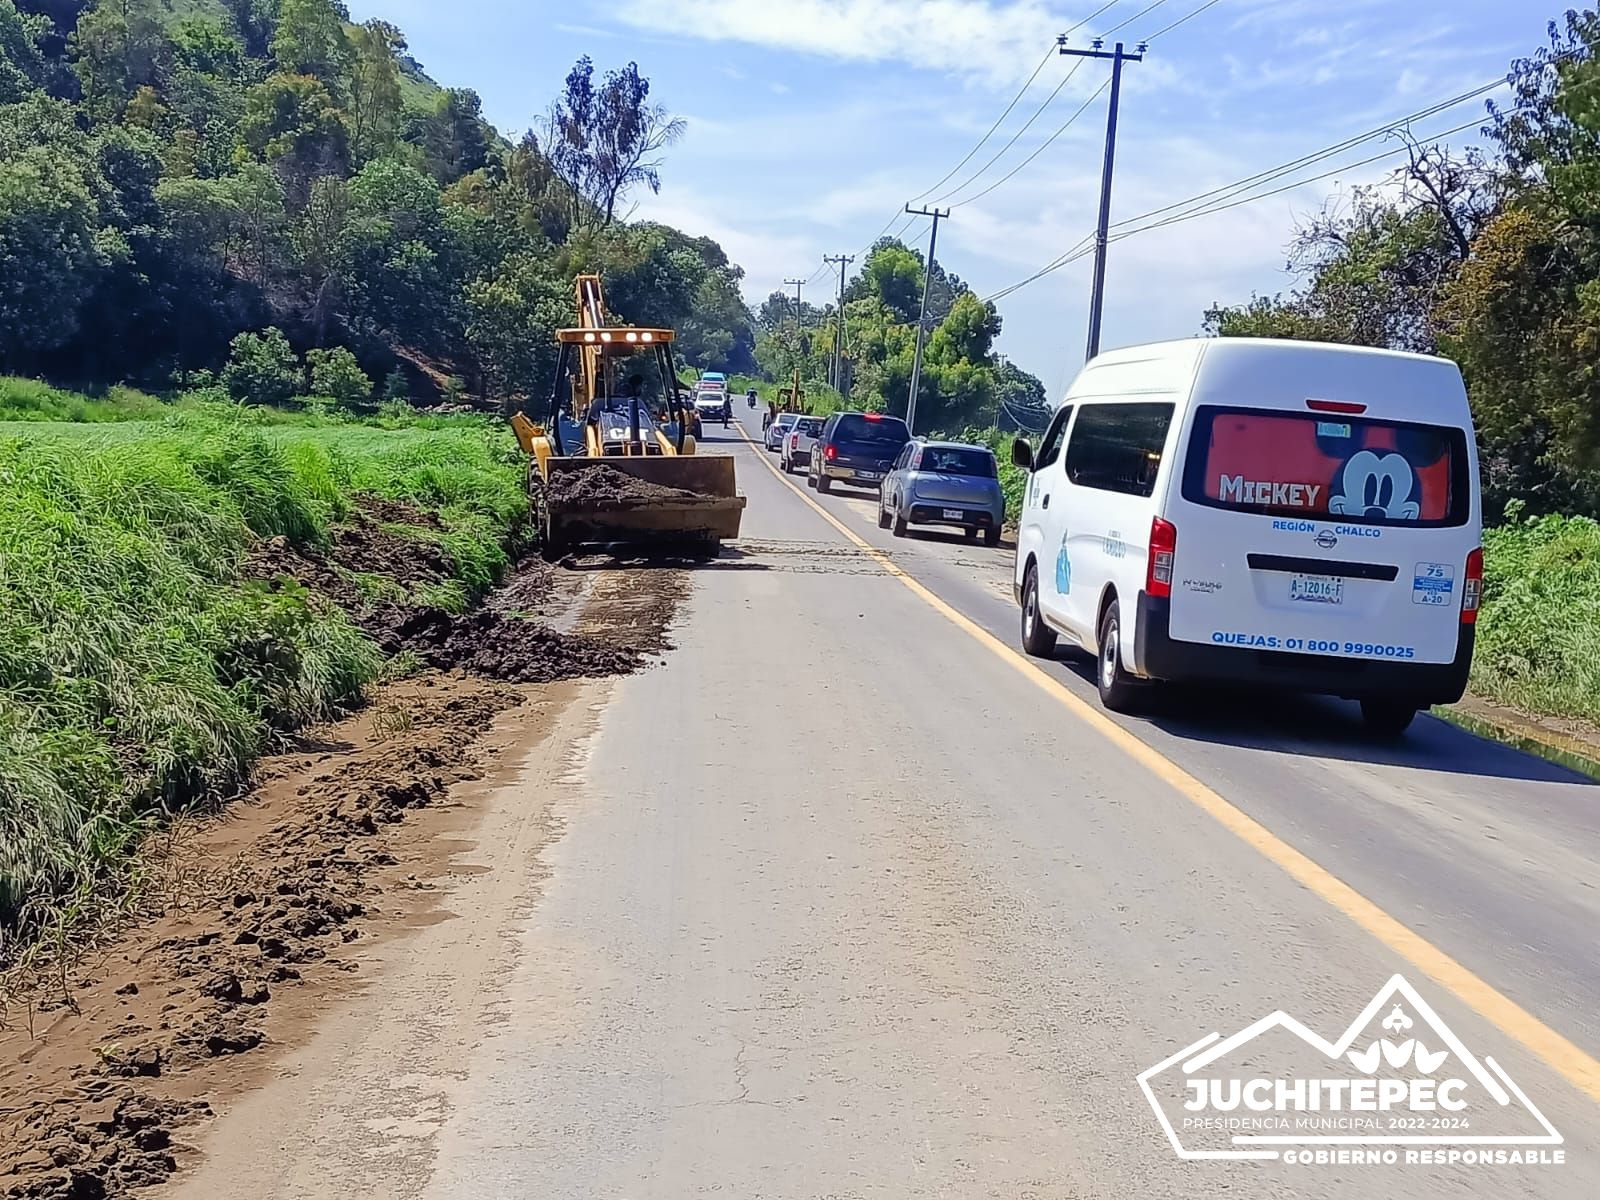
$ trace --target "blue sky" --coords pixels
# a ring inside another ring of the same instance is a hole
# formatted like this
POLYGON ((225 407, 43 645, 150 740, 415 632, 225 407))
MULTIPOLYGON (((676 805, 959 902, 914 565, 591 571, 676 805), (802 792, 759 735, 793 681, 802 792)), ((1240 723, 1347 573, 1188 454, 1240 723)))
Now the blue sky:
MULTIPOLYGON (((689 122, 685 138, 669 153, 660 195, 638 194, 636 214, 716 238, 747 271, 746 298, 756 303, 788 277, 815 277, 806 298, 824 299, 823 254, 858 253, 910 199, 934 185, 974 146, 1062 32, 1099 9, 1104 0, 614 0, 604 5, 518 0, 348 0, 356 19, 379 15, 405 30, 413 53, 439 82, 478 89, 490 120, 509 135, 538 123, 575 59, 587 52, 601 70, 635 60, 652 82, 652 96, 689 122)), ((1277 165, 1496 78, 1544 41, 1546 23, 1565 6, 1541 0, 1221 0, 1155 41, 1145 62, 1125 68, 1113 220, 1139 214, 1277 165)), ((1024 277, 1093 231, 1105 121, 1105 65, 1086 62, 1006 155, 941 206, 967 199, 940 228, 938 259, 985 296, 1024 277), (980 199, 971 197, 1040 147, 1087 100, 1083 114, 1015 176, 980 199)), ((1377 163, 1269 199, 1118 242, 1109 253, 1105 346, 1197 333, 1207 304, 1284 288, 1284 250, 1296 223, 1333 192, 1380 177, 1377 163)), ((1058 394, 1082 360, 1090 274, 1087 257, 998 302, 1005 326, 998 347, 1058 394)), ((1144 0, 1121 0, 1072 35, 1076 46, 1132 17, 1118 36, 1135 42, 1199 8, 1203 0, 1144 0)), ((1066 75, 1075 59, 1049 59, 997 135, 926 204, 983 166, 1066 75)), ((1479 100, 1417 124, 1419 137, 1461 125, 1483 112, 1479 100)), ((1315 174, 1382 150, 1375 144, 1318 166, 1315 174)))

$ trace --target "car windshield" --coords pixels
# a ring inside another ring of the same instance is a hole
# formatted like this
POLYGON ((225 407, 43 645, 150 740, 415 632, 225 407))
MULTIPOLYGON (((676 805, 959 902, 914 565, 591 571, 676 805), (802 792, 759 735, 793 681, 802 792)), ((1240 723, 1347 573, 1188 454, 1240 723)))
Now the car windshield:
POLYGON ((1466 521, 1469 502, 1466 437, 1460 429, 1335 415, 1207 406, 1196 411, 1184 475, 1184 498, 1211 507, 1284 516, 1332 518, 1348 523, 1454 526, 1466 521))
POLYGON ((859 414, 847 414, 840 417, 834 433, 835 439, 844 442, 896 446, 903 445, 909 438, 909 433, 903 421, 898 418, 859 414))
POLYGON ((779 414, 776 420, 777 426, 784 427, 793 424, 796 420, 795 414, 779 414))
POLYGON ((997 475, 994 457, 989 451, 978 448, 929 446, 922 450, 917 469, 921 471, 984 478, 993 478, 997 475))

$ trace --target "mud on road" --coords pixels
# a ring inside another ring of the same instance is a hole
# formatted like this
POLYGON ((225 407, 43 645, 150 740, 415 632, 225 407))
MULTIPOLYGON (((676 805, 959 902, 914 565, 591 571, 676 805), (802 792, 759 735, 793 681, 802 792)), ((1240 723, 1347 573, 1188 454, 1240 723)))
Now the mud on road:
MULTIPOLYGON (((449 859, 426 813, 449 803, 455 785, 494 774, 499 764, 485 733, 515 742, 524 704, 549 700, 549 681, 630 673, 668 647, 668 627, 688 577, 678 569, 628 570, 590 561, 570 570, 530 562, 474 612, 460 616, 417 605, 359 606, 353 615, 391 651, 409 649, 429 667, 410 679, 378 689, 362 714, 304 735, 291 751, 260 763, 257 788, 216 817, 186 821, 150 846, 141 866, 145 890, 131 917, 90 952, 0 979, 0 1197, 114 1198, 160 1182, 179 1168, 184 1127, 210 1114, 212 1101, 248 1085, 274 1044, 291 1042, 329 1000, 358 984, 360 946, 426 905, 429 875, 449 859)), ((351 533, 341 532, 321 563, 276 546, 269 551, 305 585, 333 593, 349 574, 350 547, 389 557, 393 537, 370 511, 351 533)), ((413 582, 439 569, 404 538, 413 582)))

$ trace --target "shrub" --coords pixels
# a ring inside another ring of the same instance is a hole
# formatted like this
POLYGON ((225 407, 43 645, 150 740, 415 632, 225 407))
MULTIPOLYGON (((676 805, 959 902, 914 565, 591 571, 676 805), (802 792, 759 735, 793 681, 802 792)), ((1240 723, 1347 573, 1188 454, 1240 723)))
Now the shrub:
POLYGON ((275 327, 268 327, 259 334, 247 332, 239 334, 231 343, 229 359, 221 374, 221 381, 235 401, 280 406, 301 392, 303 381, 299 362, 283 333, 275 327))
POLYGON ((383 391, 383 398, 388 401, 398 401, 409 405, 410 395, 409 383, 403 371, 397 369, 390 372, 385 379, 383 391))
POLYGON ((362 369, 354 354, 345 348, 313 349, 307 354, 312 394, 325 397, 344 407, 351 408, 365 403, 371 399, 372 381, 362 369))

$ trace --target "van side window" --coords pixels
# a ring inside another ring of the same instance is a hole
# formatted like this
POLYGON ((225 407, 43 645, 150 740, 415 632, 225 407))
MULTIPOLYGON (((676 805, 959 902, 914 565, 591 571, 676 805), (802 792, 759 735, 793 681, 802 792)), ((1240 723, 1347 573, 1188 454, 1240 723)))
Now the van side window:
POLYGON ((1051 465, 1059 458, 1066 429, 1072 414, 1072 406, 1063 406, 1056 414, 1048 427, 1034 461, 1034 470, 1039 471, 1051 465))
POLYGON ((1078 486, 1147 497, 1153 493, 1166 438, 1174 411, 1173 404, 1119 403, 1084 405, 1079 413, 1066 454, 1066 470, 1069 481, 1078 486))

